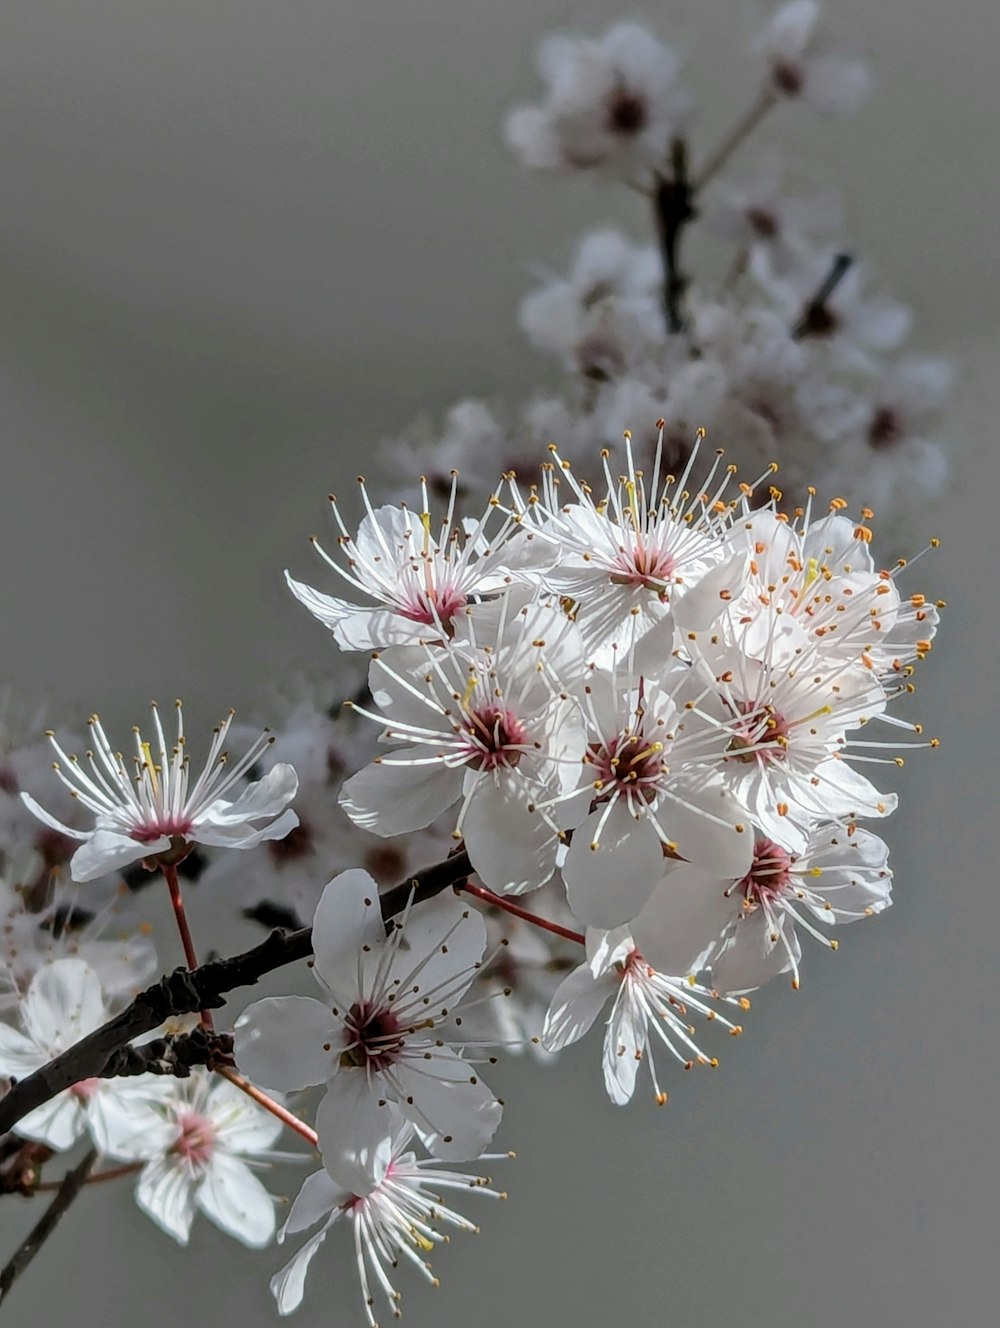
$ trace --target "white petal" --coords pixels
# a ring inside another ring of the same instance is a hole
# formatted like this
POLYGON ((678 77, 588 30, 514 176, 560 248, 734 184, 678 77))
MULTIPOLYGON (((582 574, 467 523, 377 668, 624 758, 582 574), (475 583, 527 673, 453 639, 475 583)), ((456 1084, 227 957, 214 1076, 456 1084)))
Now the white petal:
POLYGON ((46 1063, 50 1057, 34 1041, 5 1023, 0 1022, 0 1076, 21 1079, 32 1073, 46 1063))
POLYGON ((356 824, 382 837, 392 837, 424 828, 436 819, 459 797, 463 771, 442 764, 406 764, 415 761, 424 761, 435 753, 428 747, 397 748, 358 772, 342 785, 339 803, 356 824))
POLYGON ((85 1131, 87 1120, 84 1105, 70 1090, 66 1090, 26 1115, 18 1122, 17 1132, 27 1138, 40 1141, 57 1151, 66 1151, 85 1131))
POLYGON ((392 1131, 399 1117, 381 1094, 382 1086, 379 1075, 373 1075, 370 1087, 364 1068, 344 1069, 331 1084, 316 1113, 316 1127, 324 1165, 334 1180, 355 1195, 366 1195, 383 1180, 391 1157, 392 1131))
POLYGON ((350 869, 332 878, 324 889, 313 919, 312 936, 316 976, 345 1002, 356 995, 358 954, 367 948, 378 948, 384 944, 386 932, 379 901, 378 886, 368 873, 360 869, 350 869))
POLYGON ((442 710, 442 704, 437 697, 430 694, 424 677, 428 672, 428 656, 425 648, 416 646, 404 646, 385 651, 372 661, 369 671, 369 686, 375 705, 387 716, 388 722, 416 726, 446 735, 451 732, 451 726, 442 710))
POLYGON ((283 839, 300 823, 296 813, 290 809, 283 812, 267 826, 255 829, 245 821, 216 825, 209 823, 199 823, 192 836, 205 845, 227 848, 250 849, 265 841, 283 839))
POLYGON ((195 1211, 194 1188, 183 1159, 171 1157, 153 1159, 141 1172, 135 1193, 137 1205, 169 1235, 181 1245, 187 1245, 195 1211))
POLYGON ((773 930, 761 911, 742 920, 737 924, 730 939, 712 964, 712 983, 720 992, 737 994, 754 990, 793 967, 792 956, 797 964, 801 956, 801 949, 790 918, 782 918, 784 934, 789 944, 791 955, 780 939, 776 942, 772 940, 773 930))
POLYGON ((283 1316, 293 1312, 299 1305, 303 1297, 306 1273, 311 1260, 326 1238, 328 1225, 307 1241, 284 1267, 271 1278, 269 1285, 276 1302, 279 1314, 283 1316))
POLYGON ((358 607, 347 601, 326 595, 301 582, 296 581, 286 569, 285 577, 288 587, 300 602, 322 623, 332 631, 346 618, 358 614, 358 607))
POLYGON ((405 925, 406 949, 400 949, 393 960, 383 988, 391 991, 396 978, 400 981, 399 1001, 423 993, 431 992, 435 1004, 442 1001, 452 1004, 465 992, 475 976, 487 943, 487 929, 482 913, 450 890, 414 909, 405 925))
POLYGON ((282 1243, 288 1235, 303 1232, 350 1200, 351 1193, 336 1184, 325 1169, 321 1169, 306 1177, 278 1234, 278 1242, 282 1243))
POLYGON ((242 1072, 264 1088, 291 1091, 326 1082, 336 1072, 338 1056, 343 1045, 343 1026, 326 1005, 314 998, 295 996, 265 998, 252 1004, 240 1015, 235 1025, 235 1059, 242 1072))
POLYGON ((708 955, 719 942, 727 924, 740 913, 739 903, 725 893, 731 882, 683 865, 668 872, 632 925, 632 931, 636 946, 648 963, 663 974, 685 977, 703 967, 708 955))
POLYGON ((263 1152, 271 1148, 282 1133, 283 1123, 270 1112, 259 1106, 235 1085, 220 1077, 212 1084, 205 1101, 204 1113, 211 1121, 216 1131, 218 1140, 229 1154, 250 1154, 263 1152))
POLYGON ((596 979, 588 964, 583 964, 571 972, 561 983, 554 994, 546 1016, 541 1044, 549 1051, 556 1051, 578 1040, 587 1033, 605 1004, 617 988, 617 980, 611 973, 596 979))
POLYGON ((26 807, 45 825, 61 834, 73 839, 82 841, 88 839, 91 832, 87 832, 65 825, 53 816, 44 808, 28 793, 22 790, 19 796, 26 807))
POLYGON ((143 1075, 139 1081, 119 1080, 105 1081, 89 1101, 87 1109, 88 1126, 94 1142, 103 1154, 122 1160, 147 1160, 168 1150, 176 1139, 176 1126, 164 1115, 161 1105, 177 1091, 168 1078, 162 1081, 151 1075, 143 1075))
POLYGON ((106 1009, 98 978, 86 962, 76 957, 66 957, 45 965, 35 974, 22 1004, 22 1017, 27 1034, 42 1048, 65 1049, 101 1025, 106 1020, 106 1009))
POLYGON ((746 812, 718 775, 714 773, 697 780, 685 781, 679 778, 670 785, 670 792, 676 792, 676 797, 663 796, 656 809, 656 818, 667 838, 674 844, 680 857, 709 872, 733 879, 741 878, 750 868, 753 852, 753 835, 746 826, 746 812))
POLYGON ((262 1248, 272 1241, 275 1230, 274 1202, 260 1181, 242 1161, 217 1149, 196 1192, 196 1205, 221 1229, 251 1248, 262 1248))
POLYGON ((714 566, 682 595, 675 598, 672 608, 672 616, 677 629, 684 633, 706 631, 742 591, 748 575, 749 557, 747 552, 741 552, 714 566))
POLYGON ((619 799, 604 823, 597 848, 591 845, 606 809, 600 808, 588 816, 575 832, 563 869, 570 906, 575 916, 586 925, 605 929, 629 922, 642 908, 663 872, 663 855, 660 841, 647 817, 637 820, 631 815, 623 797, 619 799))
POLYGON ((92 881, 147 857, 166 850, 170 847, 170 840, 165 835, 146 843, 140 843, 126 835, 107 830, 96 830, 90 837, 75 853, 71 861, 71 874, 74 881, 81 883, 92 881))
POLYGON ((629 997, 628 991, 623 987, 608 1024, 603 1047, 603 1065, 605 1084, 609 1096, 616 1105, 625 1105, 633 1095, 637 1071, 646 1042, 646 1030, 645 1021, 636 1005, 629 997))
POLYGON ((198 825, 225 826, 276 816, 286 808, 298 792, 298 778, 293 766, 279 761, 259 780, 248 785, 237 800, 231 803, 221 799, 210 806, 203 820, 199 818, 198 825))
POLYGON ((427 1043, 428 1058, 403 1057, 393 1069, 404 1095, 398 1106, 416 1126, 427 1149, 436 1157, 449 1160, 467 1160, 477 1157, 488 1145, 500 1122, 503 1107, 479 1077, 477 1067, 465 1061, 451 1048, 427 1043))
POLYGON ((555 868, 556 853, 559 841, 556 833, 538 812, 529 811, 529 790, 523 780, 508 779, 495 786, 488 778, 481 778, 471 797, 461 826, 470 859, 482 881, 491 889, 500 894, 519 894, 539 887, 551 878, 555 868))

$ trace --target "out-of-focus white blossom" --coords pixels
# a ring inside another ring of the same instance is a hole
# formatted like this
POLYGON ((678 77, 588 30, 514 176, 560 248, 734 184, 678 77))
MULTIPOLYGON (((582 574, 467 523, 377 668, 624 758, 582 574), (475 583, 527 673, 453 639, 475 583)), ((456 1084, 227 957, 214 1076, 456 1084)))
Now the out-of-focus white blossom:
POLYGON ((539 71, 548 88, 544 104, 512 111, 506 123, 506 142, 526 166, 543 169, 598 170, 627 177, 665 162, 671 140, 685 124, 690 111, 690 96, 679 82, 680 62, 675 52, 638 24, 618 23, 597 40, 554 35, 541 44, 538 55, 539 71))
POLYGON ((273 1152, 283 1124, 228 1081, 197 1068, 187 1080, 159 1079, 146 1101, 118 1109, 112 1117, 104 1150, 118 1159, 143 1163, 134 1192, 138 1206, 165 1232, 181 1245, 187 1245, 196 1211, 200 1211, 219 1228, 252 1249, 269 1245, 275 1233, 275 1202, 253 1170, 274 1160, 287 1160, 287 1155, 273 1152))
MULTIPOLYGON (((38 969, 18 1007, 21 1030, 0 1021, 0 1076, 18 1080, 30 1075, 103 1024, 111 1014, 96 974, 81 958, 58 958, 38 969)), ((87 1132, 101 1151, 110 1152, 114 1123, 123 1113, 131 1115, 150 1090, 148 1076, 140 1080, 88 1078, 57 1094, 18 1121, 17 1132, 26 1138, 37 1140, 60 1152, 69 1148, 87 1132)))
POLYGON ((859 108, 871 91, 872 78, 868 63, 839 53, 824 42, 819 31, 822 9, 817 0, 790 0, 774 12, 754 43, 754 52, 766 62, 768 73, 768 89, 776 96, 801 99, 820 112, 834 115, 849 114, 859 108))

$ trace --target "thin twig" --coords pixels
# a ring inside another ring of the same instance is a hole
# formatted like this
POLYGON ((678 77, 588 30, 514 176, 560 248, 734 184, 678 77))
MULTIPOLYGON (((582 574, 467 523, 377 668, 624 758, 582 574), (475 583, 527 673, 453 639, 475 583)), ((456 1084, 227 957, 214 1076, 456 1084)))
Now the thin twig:
MULTIPOLYGON (((192 971, 180 967, 138 995, 126 1009, 40 1069, 14 1085, 0 1103, 0 1135, 10 1131, 23 1116, 83 1079, 102 1077, 109 1060, 134 1039, 155 1029, 172 1017, 222 1007, 227 994, 237 988, 252 985, 269 972, 312 955, 311 927, 288 933, 276 929, 262 943, 239 955, 206 963, 192 971)), ((417 904, 464 880, 473 871, 467 853, 461 851, 402 882, 380 896, 383 916, 387 921, 402 911, 412 897, 417 904)))
POLYGON ((698 192, 717 173, 735 151, 756 127, 779 98, 771 89, 765 88, 757 99, 712 152, 692 183, 692 189, 698 192))
MULTIPOLYGON (((99 1172, 93 1172, 84 1180, 84 1185, 88 1187, 117 1180, 137 1173, 146 1165, 143 1161, 128 1163, 99 1172)), ((59 1190, 65 1181, 65 1177, 59 1180, 38 1183, 30 1193, 35 1194, 50 1193, 59 1190)))
POLYGON ((91 1148, 79 1164, 65 1176, 54 1198, 37 1223, 0 1272, 0 1303, 2 1303, 17 1278, 23 1273, 82 1189, 99 1156, 97 1148, 91 1148))

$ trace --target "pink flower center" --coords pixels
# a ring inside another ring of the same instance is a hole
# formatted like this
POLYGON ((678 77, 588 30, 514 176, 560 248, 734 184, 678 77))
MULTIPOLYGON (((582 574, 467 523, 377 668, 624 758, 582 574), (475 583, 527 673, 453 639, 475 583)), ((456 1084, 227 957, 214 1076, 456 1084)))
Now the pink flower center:
POLYGON ((82 1103, 89 1101, 95 1094, 101 1086, 101 1079, 96 1077, 92 1077, 80 1081, 73 1085, 70 1090, 71 1094, 82 1103))
POLYGON ((495 705, 484 705, 468 712, 463 732, 466 747, 469 753, 469 764, 474 770, 489 771, 502 766, 514 768, 520 760, 527 733, 524 723, 509 709, 495 705))
POLYGON ((751 701, 743 701, 736 703, 740 714, 751 717, 732 737, 727 751, 737 759, 746 762, 760 761, 767 763, 784 760, 788 743, 789 727, 787 721, 770 706, 761 706, 751 701))
POLYGON ((171 1150, 194 1165, 203 1165, 209 1161, 215 1148, 216 1138, 216 1130, 210 1120, 195 1112, 185 1112, 180 1115, 179 1122, 180 1132, 171 1150))
POLYGON ((749 872, 738 882, 737 889, 743 893, 748 907, 753 908, 764 902, 776 899, 787 891, 791 878, 792 858, 788 852, 769 838, 763 837, 756 840, 753 860, 749 872))
POLYGON ((640 540, 634 547, 620 549, 612 566, 610 579, 613 584, 652 590, 663 600, 667 600, 667 590, 676 567, 676 562, 672 556, 655 546, 647 547, 640 540))
POLYGON ((664 758, 662 743, 650 741, 640 727, 636 733, 620 733, 606 743, 591 743, 587 759, 596 767, 598 778, 604 786, 600 793, 630 792, 650 803, 655 798, 658 788, 668 771, 664 758))
POLYGON ((466 595, 448 584, 432 589, 424 588, 411 593, 400 603, 399 610, 402 616, 411 621, 424 624, 449 628, 454 617, 466 607, 468 601, 466 595))
POLYGON ((342 1063, 349 1066, 364 1067, 374 1071, 384 1070, 391 1065, 405 1046, 405 1040, 399 1020, 391 1009, 362 1002, 352 1006, 345 1020, 345 1026, 353 1041, 342 1053, 342 1063))
POLYGON ((163 836, 173 840, 185 840, 193 828, 189 817, 163 816, 132 829, 129 834, 132 839, 141 844, 148 844, 163 836))

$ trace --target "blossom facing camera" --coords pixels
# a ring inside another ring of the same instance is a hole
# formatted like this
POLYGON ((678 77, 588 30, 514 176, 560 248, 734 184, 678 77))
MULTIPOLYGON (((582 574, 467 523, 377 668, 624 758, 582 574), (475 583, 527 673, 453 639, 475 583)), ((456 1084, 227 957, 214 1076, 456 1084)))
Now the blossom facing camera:
POLYGON ((52 732, 47 735, 59 759, 54 764, 55 772, 74 797, 96 815, 94 829, 85 832, 55 819, 26 792, 20 794, 26 806, 47 826, 81 843, 71 859, 71 875, 76 882, 89 882, 141 860, 154 864, 179 862, 195 843, 227 848, 251 848, 266 840, 281 839, 298 825, 298 817, 288 808, 298 789, 297 775, 290 765, 278 763, 260 780, 243 786, 243 778, 274 739, 265 731, 238 760, 231 762, 225 746, 234 711, 216 728, 205 765, 195 781, 191 779, 180 703, 176 703, 177 737, 169 751, 156 703, 152 705, 155 742, 146 741, 137 726, 133 730, 136 752, 128 764, 122 753, 113 751, 97 715, 88 720, 93 744, 83 758, 65 753, 52 732))

